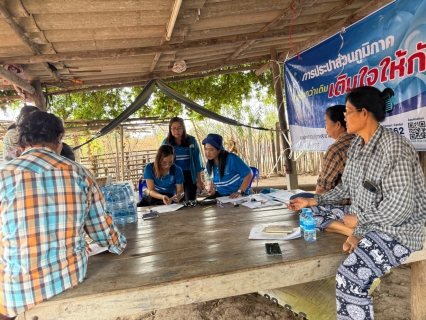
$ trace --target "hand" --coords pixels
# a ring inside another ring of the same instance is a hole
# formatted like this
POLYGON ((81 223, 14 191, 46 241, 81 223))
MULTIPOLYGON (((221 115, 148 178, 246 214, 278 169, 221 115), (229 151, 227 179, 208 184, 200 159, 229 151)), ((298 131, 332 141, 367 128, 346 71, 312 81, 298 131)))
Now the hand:
POLYGON ((90 249, 90 244, 86 242, 85 245, 85 249, 87 253, 91 253, 92 251, 91 247, 90 249))
POLYGON ((172 198, 171 200, 168 196, 164 195, 163 198, 163 203, 166 205, 170 205, 172 202, 172 198))
POLYGON ((239 197, 242 195, 238 192, 236 192, 232 193, 229 197, 230 199, 234 199, 239 197))
POLYGON ((284 204, 288 207, 287 208, 293 211, 298 211, 304 208, 316 205, 316 203, 315 199, 311 199, 303 198, 300 197, 289 201, 291 202, 287 204, 284 204), (310 200, 314 200, 315 203, 313 205, 310 200))
POLYGON ((214 195, 216 193, 216 189, 213 183, 210 185, 210 189, 208 193, 210 194, 208 195, 214 195))
POLYGON ((343 217, 343 221, 346 226, 352 228, 354 228, 358 226, 357 219, 356 215, 344 215, 343 217))
POLYGON ((173 199, 174 197, 176 202, 180 202, 180 201, 184 196, 184 192, 182 192, 178 194, 173 197, 173 199))
POLYGON ((361 238, 358 236, 357 236, 351 235, 353 236, 349 236, 346 241, 343 245, 343 250, 345 251, 349 251, 349 253, 352 253, 358 245, 359 242, 361 238))
POLYGON ((200 192, 202 192, 206 191, 204 183, 200 180, 198 180, 196 184, 197 186, 200 190, 200 192))

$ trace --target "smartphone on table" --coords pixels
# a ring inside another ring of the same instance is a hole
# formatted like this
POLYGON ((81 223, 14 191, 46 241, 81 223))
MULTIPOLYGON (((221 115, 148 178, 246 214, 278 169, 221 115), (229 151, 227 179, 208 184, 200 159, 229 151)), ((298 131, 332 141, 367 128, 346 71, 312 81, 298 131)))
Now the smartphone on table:
POLYGON ((158 213, 155 211, 153 212, 147 213, 142 215, 142 219, 145 220, 157 218, 159 217, 158 213))
POLYGON ((278 243, 265 243, 266 254, 269 256, 282 256, 282 253, 280 247, 278 243))

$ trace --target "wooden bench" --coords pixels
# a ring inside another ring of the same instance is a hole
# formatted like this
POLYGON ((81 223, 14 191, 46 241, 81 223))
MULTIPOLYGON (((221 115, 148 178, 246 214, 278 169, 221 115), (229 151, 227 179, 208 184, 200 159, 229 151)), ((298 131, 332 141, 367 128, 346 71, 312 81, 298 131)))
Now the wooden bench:
MULTIPOLYGON (((339 265, 348 255, 341 248, 346 236, 328 233, 318 234, 316 242, 309 243, 301 239, 279 242, 283 253, 283 257, 270 257, 265 254, 264 240, 247 240, 252 227, 257 224, 281 222, 298 227, 298 215, 282 207, 257 211, 242 206, 236 207, 228 204, 223 208, 215 206, 200 206, 184 208, 176 212, 161 214, 159 218, 122 226, 120 228, 127 238, 128 245, 124 253, 119 256, 107 253, 98 255, 90 258, 87 279, 80 285, 36 306, 18 317, 17 319, 80 319, 110 319, 115 317, 132 315, 148 311, 249 293, 269 289, 309 282, 334 276, 339 265)), ((426 280, 425 271, 426 249, 412 255, 407 263, 412 262, 412 303, 419 314, 426 315, 423 293, 426 280)), ((413 314, 412 319, 425 319, 420 316, 413 314)))

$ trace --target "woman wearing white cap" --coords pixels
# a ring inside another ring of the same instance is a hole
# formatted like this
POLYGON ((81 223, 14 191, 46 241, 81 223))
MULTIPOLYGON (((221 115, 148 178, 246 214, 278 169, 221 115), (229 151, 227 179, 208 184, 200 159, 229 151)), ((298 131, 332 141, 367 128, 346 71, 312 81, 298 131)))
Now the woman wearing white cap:
POLYGON ((212 179, 213 185, 210 190, 210 195, 207 199, 216 198, 222 196, 228 196, 231 198, 235 198, 248 193, 248 187, 252 177, 252 172, 249 166, 238 156, 225 150, 223 146, 223 137, 217 134, 210 134, 201 142, 204 146, 206 158, 208 159, 206 167, 208 173, 212 179))

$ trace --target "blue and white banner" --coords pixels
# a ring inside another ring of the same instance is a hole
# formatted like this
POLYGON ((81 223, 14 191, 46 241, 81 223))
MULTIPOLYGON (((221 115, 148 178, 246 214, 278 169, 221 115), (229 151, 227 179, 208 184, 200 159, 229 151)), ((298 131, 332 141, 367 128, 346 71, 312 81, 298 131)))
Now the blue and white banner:
POLYGON ((326 136, 324 125, 324 114, 327 107, 337 104, 345 104, 345 94, 353 88, 366 85, 373 86, 381 90, 388 87, 395 91, 395 110, 388 114, 383 125, 403 135, 411 141, 417 150, 426 150, 426 4, 426 0, 397 0, 318 45, 300 54, 301 60, 296 56, 286 62, 284 66, 284 73, 289 124, 294 150, 323 151, 334 141, 326 136))

